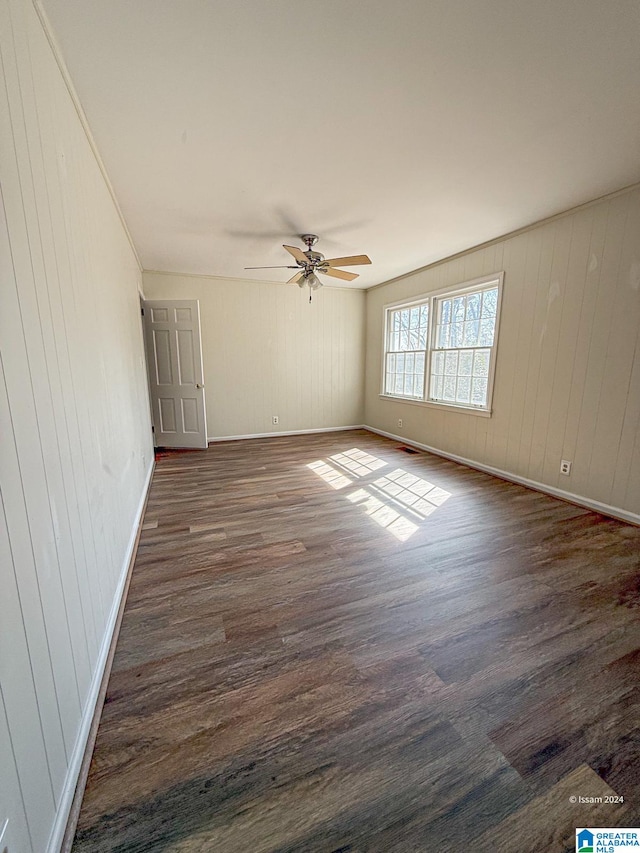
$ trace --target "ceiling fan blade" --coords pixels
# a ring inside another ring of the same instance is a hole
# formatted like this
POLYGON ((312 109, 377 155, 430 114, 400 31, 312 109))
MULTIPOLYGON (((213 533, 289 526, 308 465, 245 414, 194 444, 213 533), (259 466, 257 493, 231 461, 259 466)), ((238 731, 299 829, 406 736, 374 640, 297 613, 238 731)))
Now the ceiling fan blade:
POLYGON ((243 268, 246 270, 259 269, 285 269, 283 268, 292 269, 297 269, 297 266, 289 265, 281 265, 277 266, 267 266, 247 267, 243 268))
POLYGON ((287 281, 287 284, 292 284, 299 283, 302 278, 304 277, 304 272, 302 271, 297 272, 292 278, 287 281))
POLYGON ((328 259, 322 262, 332 267, 369 264, 373 263, 367 255, 359 255, 357 256, 353 256, 328 259))
POLYGON ((293 256, 295 260, 302 264, 308 264, 308 258, 304 254, 302 250, 296 247, 292 247, 287 245, 282 246, 293 256))
POLYGON ((328 268, 324 269, 320 267, 317 271, 322 274, 327 275, 349 281, 351 281, 359 277, 358 274, 356 274, 341 270, 328 268))

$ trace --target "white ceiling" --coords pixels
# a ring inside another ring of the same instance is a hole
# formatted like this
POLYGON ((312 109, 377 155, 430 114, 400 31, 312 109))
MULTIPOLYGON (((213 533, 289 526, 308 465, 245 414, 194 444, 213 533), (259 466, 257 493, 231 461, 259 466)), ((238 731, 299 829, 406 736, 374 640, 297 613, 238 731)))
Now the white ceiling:
POLYGON ((321 236, 317 249, 328 257, 368 252, 373 266, 352 269, 362 274, 354 286, 371 286, 640 180, 640 2, 631 0, 228 0, 42 0, 145 269, 286 281, 288 270, 244 273, 244 266, 289 263, 281 243, 300 244, 295 235, 311 231, 321 236))

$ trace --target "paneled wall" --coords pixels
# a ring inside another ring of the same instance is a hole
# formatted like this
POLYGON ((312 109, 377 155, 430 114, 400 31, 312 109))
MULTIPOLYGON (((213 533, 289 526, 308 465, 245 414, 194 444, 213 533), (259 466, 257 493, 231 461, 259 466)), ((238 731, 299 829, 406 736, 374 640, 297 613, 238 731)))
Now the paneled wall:
POLYGON ((40 853, 57 849, 74 786, 134 533, 153 458, 138 298, 140 270, 117 211, 31 0, 0 0, 0 182, 0 830, 8 817, 8 853, 40 853))
POLYGON ((359 425, 363 416, 364 331, 365 294, 361 291, 326 287, 316 292, 309 304, 309 291, 285 284, 144 272, 144 295, 149 299, 199 299, 200 305, 208 434, 210 438, 359 425), (277 427, 271 423, 274 415, 280 419, 277 427))
POLYGON ((635 514, 640 512, 640 191, 636 188, 472 252, 367 292, 367 347, 365 423, 377 428, 540 484, 635 514), (380 399, 384 305, 501 270, 505 276, 492 417, 488 419, 465 413, 446 412, 430 407, 380 399), (560 459, 573 461, 570 477, 559 474, 560 459), (398 417, 404 421, 402 431, 397 428, 398 417))

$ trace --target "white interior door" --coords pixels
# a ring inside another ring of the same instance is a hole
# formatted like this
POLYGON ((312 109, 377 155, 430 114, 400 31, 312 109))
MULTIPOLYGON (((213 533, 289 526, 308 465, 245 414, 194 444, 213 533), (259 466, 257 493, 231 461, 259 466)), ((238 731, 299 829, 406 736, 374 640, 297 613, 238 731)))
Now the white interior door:
POLYGON ((197 300, 153 300, 144 302, 144 323, 155 440, 155 446, 207 448, 204 385, 200 328, 199 305, 197 300))

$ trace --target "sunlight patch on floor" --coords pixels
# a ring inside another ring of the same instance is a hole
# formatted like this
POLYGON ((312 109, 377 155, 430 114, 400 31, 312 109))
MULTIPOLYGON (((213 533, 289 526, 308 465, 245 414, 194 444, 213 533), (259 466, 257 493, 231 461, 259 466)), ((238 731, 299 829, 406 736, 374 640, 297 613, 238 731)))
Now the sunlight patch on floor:
POLYGON ((346 477, 334 468, 321 460, 309 464, 306 466, 312 470, 333 488, 338 490, 352 484, 352 481, 346 477))
POLYGON ((368 475, 386 465, 386 462, 357 448, 330 456, 330 460, 357 477, 363 477, 368 475))
POLYGON ((396 470, 374 481, 373 487, 403 506, 409 508, 421 518, 426 518, 451 497, 451 493, 417 476, 400 469, 396 470))
POLYGON ((410 521, 393 508, 378 498, 371 495, 366 489, 362 488, 347 495, 347 499, 353 503, 360 505, 371 518, 401 541, 405 541, 418 529, 418 525, 410 521))
MULTIPOLYGON (((351 503, 358 505, 377 523, 403 542, 410 538, 419 527, 419 523, 431 515, 450 497, 451 493, 416 475, 399 468, 360 487, 346 496, 351 503)), ((329 456, 330 464, 322 459, 306 465, 335 490, 339 490, 353 484, 352 480, 344 474, 338 468, 358 478, 375 475, 387 462, 356 448, 329 456)))

